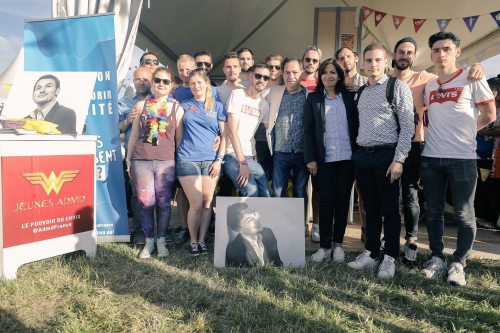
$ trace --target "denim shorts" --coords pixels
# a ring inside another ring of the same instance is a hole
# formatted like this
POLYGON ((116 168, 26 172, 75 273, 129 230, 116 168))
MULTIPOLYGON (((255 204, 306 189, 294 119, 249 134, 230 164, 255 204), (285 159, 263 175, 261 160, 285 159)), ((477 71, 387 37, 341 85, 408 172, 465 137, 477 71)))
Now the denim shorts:
POLYGON ((179 159, 176 163, 176 171, 177 177, 194 176, 209 176, 209 169, 211 165, 214 161, 210 160, 202 161, 179 161, 179 159))

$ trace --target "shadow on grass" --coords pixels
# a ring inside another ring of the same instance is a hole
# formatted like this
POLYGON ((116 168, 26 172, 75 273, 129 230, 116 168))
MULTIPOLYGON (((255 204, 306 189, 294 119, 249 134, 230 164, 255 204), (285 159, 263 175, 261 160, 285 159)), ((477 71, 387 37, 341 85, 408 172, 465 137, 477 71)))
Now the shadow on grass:
POLYGON ((33 332, 33 330, 24 325, 15 315, 8 311, 0 307, 0 332, 25 333, 23 332, 33 332))

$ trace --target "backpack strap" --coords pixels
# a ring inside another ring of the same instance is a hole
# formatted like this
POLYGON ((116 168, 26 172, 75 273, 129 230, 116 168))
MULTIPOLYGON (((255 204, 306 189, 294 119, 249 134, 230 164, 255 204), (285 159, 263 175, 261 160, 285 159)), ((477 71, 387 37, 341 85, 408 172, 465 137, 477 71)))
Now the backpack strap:
POLYGON ((366 86, 366 84, 365 84, 361 86, 356 93, 354 101, 355 106, 357 109, 358 103, 360 99, 361 94, 366 86))
POLYGON ((394 110, 394 104, 393 104, 395 88, 395 83, 397 79, 397 77, 389 77, 388 80, 386 92, 386 98, 392 110, 394 110))

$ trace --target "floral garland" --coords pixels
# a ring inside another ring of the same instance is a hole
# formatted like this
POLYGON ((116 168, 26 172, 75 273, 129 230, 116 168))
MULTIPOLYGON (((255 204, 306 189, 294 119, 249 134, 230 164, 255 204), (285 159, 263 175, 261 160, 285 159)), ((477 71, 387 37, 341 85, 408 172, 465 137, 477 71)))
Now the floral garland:
POLYGON ((148 104, 148 118, 150 125, 150 134, 147 141, 153 144, 153 140, 156 139, 154 144, 156 145, 160 144, 158 140, 165 137, 167 128, 169 123, 167 121, 167 107, 168 103, 171 103, 171 95, 168 96, 167 99, 161 102, 160 106, 157 105, 157 101, 154 95, 151 95, 148 104))

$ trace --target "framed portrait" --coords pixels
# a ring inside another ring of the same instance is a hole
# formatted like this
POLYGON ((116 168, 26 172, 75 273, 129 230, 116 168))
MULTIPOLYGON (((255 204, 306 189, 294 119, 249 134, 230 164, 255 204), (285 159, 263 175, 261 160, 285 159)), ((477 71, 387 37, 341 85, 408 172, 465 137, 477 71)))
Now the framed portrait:
POLYGON ((265 265, 304 267, 305 263, 304 216, 304 199, 290 198, 253 198, 231 197, 216 197, 216 223, 214 251, 214 266, 219 267, 253 267, 265 265))

